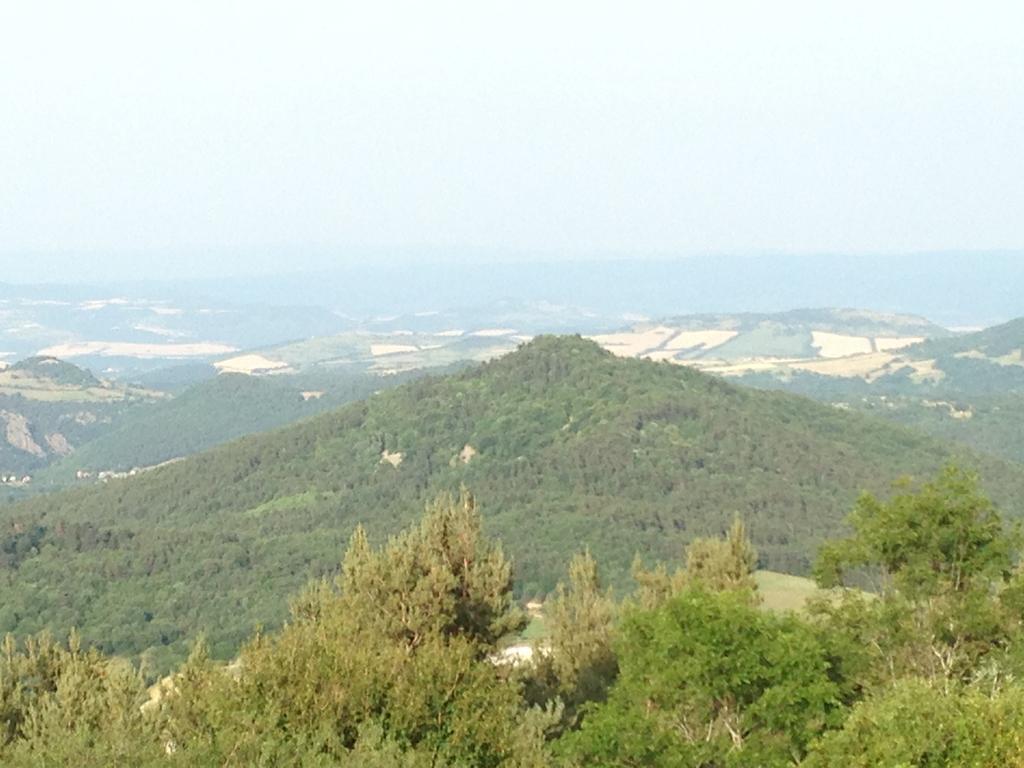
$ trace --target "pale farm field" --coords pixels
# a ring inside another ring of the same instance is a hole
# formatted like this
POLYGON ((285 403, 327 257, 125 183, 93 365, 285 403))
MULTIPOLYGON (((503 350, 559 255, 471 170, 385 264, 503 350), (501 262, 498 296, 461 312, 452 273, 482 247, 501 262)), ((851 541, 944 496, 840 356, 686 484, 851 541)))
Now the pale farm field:
POLYGON ((370 351, 372 356, 376 357, 381 356, 417 352, 421 350, 416 345, 376 343, 370 345, 370 351))
POLYGON ((852 336, 821 331, 812 331, 812 346, 817 349, 821 357, 828 358, 838 358, 871 353, 873 350, 870 338, 861 336, 852 336))
POLYGON ((492 329, 483 329, 471 332, 469 335, 477 337, 496 337, 509 336, 516 333, 516 329, 506 328, 496 328, 492 329))
POLYGON ((209 357, 237 352, 237 347, 212 342, 154 344, 127 342, 88 341, 90 342, 77 342, 55 345, 39 351, 37 355, 57 357, 63 359, 84 356, 151 358, 172 358, 209 357))
POLYGON ((1016 349, 1009 353, 992 359, 1002 366, 1019 366, 1024 365, 1024 350, 1020 349, 1016 349))
POLYGON ((699 347, 708 350, 720 346, 734 338, 738 335, 738 331, 730 330, 708 330, 704 331, 681 331, 664 345, 667 350, 677 351, 699 347))
POLYGON ((240 373, 250 375, 257 371, 283 371, 289 368, 288 364, 284 362, 270 359, 259 354, 248 354, 213 363, 220 373, 240 373))
POLYGON ((798 361, 789 364, 794 369, 831 376, 858 377, 868 377, 884 370, 896 357, 890 353, 880 352, 857 354, 847 357, 819 360, 798 361))
POLYGON ((907 361, 906 364, 913 368, 915 372, 911 378, 919 382, 928 381, 937 382, 942 380, 945 376, 945 372, 936 367, 936 360, 926 360, 922 361, 907 361))
POLYGON ((677 329, 662 326, 643 330, 597 335, 588 337, 618 356, 627 357, 636 357, 660 346, 678 333, 677 329))
POLYGON ((109 402, 125 400, 126 394, 125 390, 95 387, 83 389, 79 389, 68 387, 32 388, 20 387, 12 387, 0 385, 0 395, 19 395, 28 400, 43 402, 109 402))
POLYGON ((704 372, 727 376, 735 376, 750 373, 770 372, 786 368, 796 363, 806 362, 801 358, 753 358, 736 361, 708 360, 686 361, 676 361, 682 364, 690 365, 704 372))
POLYGON ((663 361, 682 363, 687 361, 681 361, 674 359, 678 352, 677 350, 665 349, 660 349, 658 350, 650 351, 642 355, 642 358, 658 362, 663 361))
POLYGON ((981 351, 976 349, 957 353, 953 356, 962 359, 971 359, 986 360, 989 358, 981 351))
POLYGON ((824 590, 820 589, 812 579, 766 570, 759 570, 754 573, 763 607, 774 612, 798 612, 803 611, 808 600, 828 593, 824 590))

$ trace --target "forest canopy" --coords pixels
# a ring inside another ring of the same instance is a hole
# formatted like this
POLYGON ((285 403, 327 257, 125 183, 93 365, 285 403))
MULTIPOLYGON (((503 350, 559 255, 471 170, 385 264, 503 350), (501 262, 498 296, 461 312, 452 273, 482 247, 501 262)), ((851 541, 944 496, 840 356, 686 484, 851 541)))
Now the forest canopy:
MULTIPOLYGON (((694 539, 720 536, 739 514, 757 550, 759 568, 808 575, 817 546, 843 531, 843 517, 862 490, 883 495, 898 475, 928 476, 959 455, 947 446, 908 430, 788 395, 747 390, 678 366, 617 358, 579 337, 540 337, 509 356, 453 375, 425 377, 287 428, 244 439, 138 477, 0 508, 0 629, 23 637, 47 628, 59 636, 76 626, 87 644, 167 670, 185 658, 192 638, 205 633, 212 658, 231 659, 256 628, 277 629, 287 618, 287 597, 310 580, 335 575, 346 539, 362 523, 371 542, 381 542, 410 523, 431 498, 469 486, 484 505, 487 529, 514 559, 516 596, 544 596, 556 586, 572 553, 587 546, 620 596, 630 590, 633 559, 640 552, 647 564, 676 557, 694 539)), ((967 455, 958 458, 985 474, 985 489, 1013 518, 1024 495, 1024 474, 1008 463, 967 455)))
POLYGON ((573 559, 551 605, 551 633, 529 660, 511 663, 501 649, 526 624, 513 593, 513 564, 486 530, 474 497, 443 495, 430 504, 420 522, 376 548, 360 527, 352 534, 338 576, 312 582, 293 599, 289 622, 278 632, 253 635, 231 664, 215 663, 198 637, 187 662, 151 687, 133 664, 86 647, 75 633, 65 645, 42 635, 20 643, 8 636, 0 652, 0 760, 5 766, 210 765, 495 766, 699 766, 1004 766, 1024 763, 1024 688, 1019 681, 1024 654, 1024 579, 1018 567, 1018 539, 969 473, 949 467, 926 485, 905 488, 887 501, 864 495, 851 515, 851 536, 828 544, 818 566, 823 588, 835 585, 854 567, 873 572, 884 586, 876 593, 834 586, 805 612, 781 615, 763 610, 751 572, 753 550, 741 523, 725 536, 696 540, 672 562, 640 574, 633 594, 618 602, 602 585, 599 562, 585 551, 573 559), (883 532, 895 546, 878 547, 883 532))

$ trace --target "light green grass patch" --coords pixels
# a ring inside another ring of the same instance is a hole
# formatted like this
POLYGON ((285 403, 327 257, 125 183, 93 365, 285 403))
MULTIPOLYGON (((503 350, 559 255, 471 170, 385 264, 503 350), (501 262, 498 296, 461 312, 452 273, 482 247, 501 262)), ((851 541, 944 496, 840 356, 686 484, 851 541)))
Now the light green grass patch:
POLYGON ((760 570, 754 574, 763 605, 766 609, 777 612, 800 612, 805 608, 807 601, 811 598, 828 594, 828 590, 823 590, 811 579, 772 571, 760 570))
POLYGON ((243 514, 247 517, 256 518, 290 510, 315 503, 317 494, 313 491, 309 490, 301 493, 273 499, 247 510, 243 514))
POLYGON ((539 640, 543 640, 548 638, 550 634, 550 630, 543 616, 533 616, 520 635, 520 640, 529 643, 533 643, 539 640))

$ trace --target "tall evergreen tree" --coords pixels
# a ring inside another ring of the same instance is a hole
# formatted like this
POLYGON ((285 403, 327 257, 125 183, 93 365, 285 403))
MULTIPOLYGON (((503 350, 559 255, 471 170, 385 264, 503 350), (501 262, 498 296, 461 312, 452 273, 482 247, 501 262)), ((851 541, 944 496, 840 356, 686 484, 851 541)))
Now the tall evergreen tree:
POLYGON ((560 583, 547 609, 547 620, 550 632, 549 643, 542 656, 539 672, 551 674, 553 692, 566 704, 565 715, 569 725, 575 720, 579 707, 588 702, 603 700, 607 689, 617 675, 618 665, 612 646, 617 610, 610 591, 602 587, 596 562, 588 550, 572 558, 569 567, 569 586, 560 583))
POLYGON ((644 608, 654 608, 691 586, 700 586, 704 589, 742 591, 756 597, 757 584, 753 577, 757 564, 757 553, 750 541, 745 524, 737 516, 723 538, 696 538, 686 549, 684 566, 670 574, 666 566, 660 562, 652 569, 645 568, 638 557, 633 563, 633 574, 637 587, 635 599, 644 608))

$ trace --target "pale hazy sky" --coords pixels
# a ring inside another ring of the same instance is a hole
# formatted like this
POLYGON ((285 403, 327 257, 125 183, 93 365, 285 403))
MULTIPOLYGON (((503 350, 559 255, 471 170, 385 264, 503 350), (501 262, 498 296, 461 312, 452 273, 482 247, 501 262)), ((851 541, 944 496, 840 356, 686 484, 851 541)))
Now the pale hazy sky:
POLYGON ((0 16, 0 271, 40 279, 91 270, 100 276, 134 262, 140 275, 322 266, 358 247, 462 247, 544 253, 875 252, 1024 247, 1024 5, 1020 2, 616 2, 182 2, 52 2, 7 0, 0 16), (322 246, 304 258, 304 244, 322 246))

